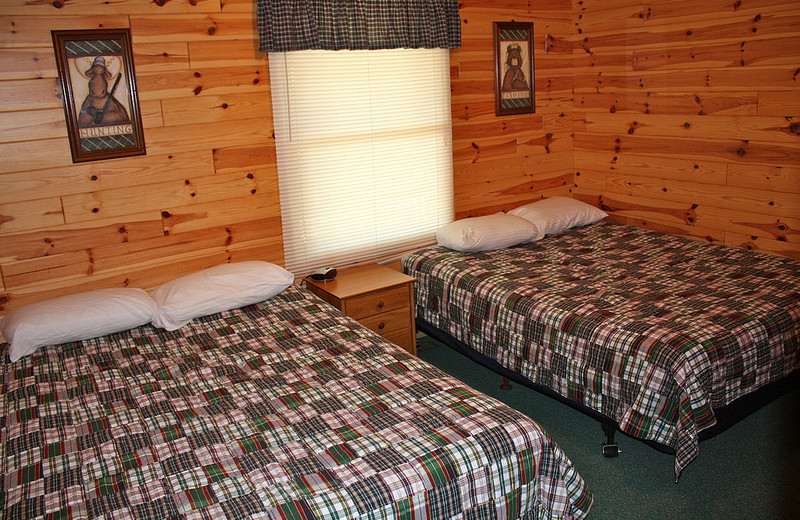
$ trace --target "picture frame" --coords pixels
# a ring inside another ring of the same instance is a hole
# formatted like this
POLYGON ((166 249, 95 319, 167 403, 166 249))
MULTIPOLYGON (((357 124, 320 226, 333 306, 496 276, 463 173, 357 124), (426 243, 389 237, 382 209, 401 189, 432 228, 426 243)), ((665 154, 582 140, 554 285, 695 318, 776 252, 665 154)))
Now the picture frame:
POLYGON ((51 30, 56 61, 62 92, 69 141, 73 163, 119 158, 146 154, 136 83, 130 29, 74 30, 51 30))
POLYGON ((535 113, 534 81, 533 22, 493 22, 494 53, 495 57, 495 110, 496 116, 501 116, 517 114, 535 113))

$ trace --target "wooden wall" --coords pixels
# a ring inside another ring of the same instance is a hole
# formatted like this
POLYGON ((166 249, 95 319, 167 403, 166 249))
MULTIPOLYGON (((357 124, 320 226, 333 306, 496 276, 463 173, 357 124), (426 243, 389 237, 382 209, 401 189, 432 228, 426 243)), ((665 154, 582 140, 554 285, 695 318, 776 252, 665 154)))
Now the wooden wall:
MULTIPOLYGON (((800 248, 800 0, 635 1, 631 0, 463 0, 461 4, 463 47, 451 52, 456 217, 507 210, 542 196, 571 195, 602 205, 618 220, 718 242, 798 257, 800 248), (534 21, 536 114, 495 117, 492 21, 534 21)), ((268 73, 265 56, 257 52, 253 0, 51 0, 3 0, 0 9, 0 315, 21 304, 51 296, 108 286, 152 287, 181 274, 230 260, 261 259, 283 263, 268 73), (130 27, 148 155, 73 165, 70 157, 50 30, 130 27)))
POLYGON ((800 0, 681 0, 650 2, 627 0, 575 0, 574 81, 574 133, 575 196, 603 206, 619 221, 724 244, 800 258, 800 8, 800 0))
POLYGON ((465 0, 462 4, 463 48, 452 52, 453 123, 455 171, 455 201, 457 217, 474 216, 508 209, 537 197, 568 194, 605 208, 614 220, 714 242, 800 259, 800 0, 661 0, 655 3, 636 0, 509 1, 465 0), (536 114, 494 117, 493 103, 492 21, 534 21, 536 114))
POLYGON ((265 55, 256 51, 255 3, 249 0, 195 0, 141 1, 63 0, 40 2, 5 0, 0 4, 0 268, 0 313, 36 299, 107 286, 153 287, 181 274, 232 260, 262 259, 282 264, 283 258, 268 74, 265 55), (147 152, 146 156, 73 164, 70 155, 50 30, 130 27, 147 152))
POLYGON ((454 200, 457 218, 487 214, 509 209, 544 196, 569 195, 573 182, 573 112, 572 41, 573 25, 571 0, 555 0, 532 2, 525 0, 464 0, 460 3, 462 23, 462 48, 451 51, 451 76, 453 119, 454 174, 454 200), (533 22, 536 113, 496 117, 494 99, 493 21, 533 22))

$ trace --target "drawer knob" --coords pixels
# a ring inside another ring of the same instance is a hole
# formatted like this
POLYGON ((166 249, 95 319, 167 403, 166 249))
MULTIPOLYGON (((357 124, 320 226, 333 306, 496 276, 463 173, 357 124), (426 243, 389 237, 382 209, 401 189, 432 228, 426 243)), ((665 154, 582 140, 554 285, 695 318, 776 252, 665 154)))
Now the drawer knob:
POLYGON ((377 304, 377 308, 380 309, 382 309, 384 306, 385 305, 383 301, 379 301, 377 304))
POLYGON ((386 325, 385 322, 381 321, 378 326, 378 327, 380 330, 384 329, 386 325))

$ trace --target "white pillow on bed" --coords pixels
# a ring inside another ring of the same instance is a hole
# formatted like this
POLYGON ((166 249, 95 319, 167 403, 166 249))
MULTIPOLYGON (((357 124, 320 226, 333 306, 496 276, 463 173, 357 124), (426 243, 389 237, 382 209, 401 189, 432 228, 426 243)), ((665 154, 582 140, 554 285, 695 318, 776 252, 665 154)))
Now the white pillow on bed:
POLYGON ((462 219, 440 227, 436 234, 437 244, 452 249, 465 252, 476 252, 503 248, 530 241, 541 237, 537 227, 525 219, 500 212, 492 215, 462 219))
POLYGON ((223 264, 187 275, 165 283, 150 293, 158 304, 157 316, 151 321, 155 326, 169 330, 178 329, 196 317, 212 314, 262 301, 276 295, 293 283, 294 275, 277 265, 262 261, 245 261, 235 263, 223 264))
POLYGON ((156 303, 144 290, 135 288, 109 288, 54 298, 20 307, 9 312, 0 322, 0 331, 10 345, 9 355, 12 362, 32 353, 42 346, 54 345, 97 337, 137 327, 149 322, 156 316, 156 303))
POLYGON ((569 228, 591 224, 599 221, 608 216, 608 214, 593 206, 576 199, 565 197, 552 197, 524 205, 508 212, 509 215, 514 215, 525 219, 536 225, 542 234, 541 236, 559 233, 569 228))

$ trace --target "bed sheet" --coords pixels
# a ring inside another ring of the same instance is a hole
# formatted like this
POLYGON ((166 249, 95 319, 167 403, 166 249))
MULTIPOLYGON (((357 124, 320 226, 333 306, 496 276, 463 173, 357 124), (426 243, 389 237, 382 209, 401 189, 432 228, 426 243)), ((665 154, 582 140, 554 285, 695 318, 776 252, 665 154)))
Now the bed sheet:
POLYGON ((699 453, 698 432, 716 423, 713 410, 799 369, 798 345, 800 334, 800 262, 609 222, 602 222, 510 248, 479 253, 462 253, 437 246, 420 250, 403 259, 404 270, 415 278, 417 316, 525 378, 617 421, 623 432, 676 449, 675 478, 699 453))
POLYGON ((365 519, 408 519, 583 518, 591 507, 592 495, 568 458, 533 420, 470 388, 378 336, 296 285, 266 302, 201 318, 172 333, 146 326, 100 338, 46 348, 15 363, 4 363, 2 382, 2 508, 9 519, 365 519))

